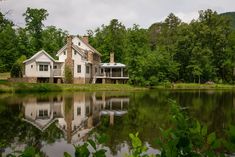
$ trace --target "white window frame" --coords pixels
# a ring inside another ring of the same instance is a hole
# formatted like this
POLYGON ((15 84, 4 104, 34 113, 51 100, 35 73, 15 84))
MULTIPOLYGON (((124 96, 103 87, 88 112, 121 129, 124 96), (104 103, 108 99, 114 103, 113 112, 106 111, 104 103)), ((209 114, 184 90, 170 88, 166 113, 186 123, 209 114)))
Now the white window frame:
POLYGON ((49 71, 49 65, 47 64, 39 64, 39 71, 49 71))

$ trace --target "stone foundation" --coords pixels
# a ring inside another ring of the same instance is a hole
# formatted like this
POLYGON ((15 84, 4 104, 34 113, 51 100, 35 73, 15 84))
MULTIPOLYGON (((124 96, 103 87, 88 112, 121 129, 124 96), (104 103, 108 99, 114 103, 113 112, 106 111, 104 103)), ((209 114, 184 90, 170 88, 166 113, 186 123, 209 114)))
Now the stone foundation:
POLYGON ((9 78, 8 80, 11 82, 24 82, 33 83, 37 83, 37 78, 35 77, 24 77, 22 78, 9 78))
POLYGON ((89 84, 91 79, 89 78, 85 78, 85 84, 89 84))
POLYGON ((85 84, 85 78, 73 78, 73 83, 76 84, 85 84))
POLYGON ((126 79, 114 79, 106 78, 102 78, 102 84, 126 84, 128 80, 126 79))

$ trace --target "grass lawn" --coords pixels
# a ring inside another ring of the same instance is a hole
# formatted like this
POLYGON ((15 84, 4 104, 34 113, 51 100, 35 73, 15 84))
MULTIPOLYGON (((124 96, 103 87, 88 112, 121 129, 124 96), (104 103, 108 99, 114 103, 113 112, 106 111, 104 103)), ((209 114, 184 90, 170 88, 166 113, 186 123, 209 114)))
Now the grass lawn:
POLYGON ((20 93, 39 92, 53 92, 72 91, 132 91, 143 90, 147 90, 148 88, 139 87, 135 87, 127 84, 62 84, 42 83, 16 83, 5 81, 1 80, 3 81, 0 81, 0 92, 5 93, 5 92, 12 93, 20 93))
POLYGON ((190 83, 177 83, 173 84, 169 84, 171 85, 167 84, 166 86, 163 85, 153 87, 159 89, 163 88, 178 89, 235 89, 235 85, 227 84, 206 84, 190 83))
POLYGON ((6 73, 0 73, 0 80, 6 80, 10 77, 10 73, 8 72, 6 73))

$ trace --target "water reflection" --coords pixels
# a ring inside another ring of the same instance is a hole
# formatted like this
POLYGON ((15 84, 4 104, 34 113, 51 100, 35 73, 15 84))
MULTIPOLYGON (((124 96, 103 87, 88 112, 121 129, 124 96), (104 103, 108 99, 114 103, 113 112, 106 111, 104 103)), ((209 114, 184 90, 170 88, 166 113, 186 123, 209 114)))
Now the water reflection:
POLYGON ((87 135, 94 127, 98 125, 101 117, 107 115, 109 116, 109 124, 112 125, 115 123, 115 116, 121 116, 127 113, 127 110, 129 102, 129 97, 110 97, 103 93, 97 97, 96 93, 89 94, 85 93, 78 93, 80 94, 66 95, 60 95, 52 97, 32 97, 24 101, 23 102, 23 110, 24 115, 22 119, 26 122, 32 125, 38 129, 43 133, 51 124, 55 123, 58 128, 63 132, 64 137, 67 141, 69 143, 75 144, 82 140, 86 139, 87 135))
POLYGON ((52 157, 63 156, 64 150, 74 155, 74 149, 72 144, 78 144, 82 141, 86 140, 90 131, 97 133, 103 133, 109 136, 109 139, 105 146, 108 150, 108 156, 116 156, 121 157, 128 151, 130 146, 129 133, 139 132, 140 137, 144 143, 149 144, 150 153, 156 151, 157 146, 156 141, 161 135, 159 128, 167 128, 171 127, 170 118, 170 105, 168 100, 172 99, 178 102, 182 107, 187 108, 186 112, 192 117, 207 125, 209 131, 215 131, 219 137, 223 137, 224 131, 230 123, 235 124, 235 91, 231 90, 161 90, 157 91, 129 92, 107 92, 85 93, 64 93, 38 94, 34 95, 30 94, 24 95, 0 95, 0 150, 6 154, 12 149, 28 146, 32 146, 52 157))

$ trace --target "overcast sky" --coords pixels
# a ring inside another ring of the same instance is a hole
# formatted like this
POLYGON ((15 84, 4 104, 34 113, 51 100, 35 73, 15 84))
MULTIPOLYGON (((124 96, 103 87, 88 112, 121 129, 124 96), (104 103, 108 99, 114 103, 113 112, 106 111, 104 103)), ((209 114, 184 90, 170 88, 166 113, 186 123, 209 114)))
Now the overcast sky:
POLYGON ((0 11, 4 13, 10 10, 10 13, 6 16, 10 19, 15 23, 20 26, 24 26, 24 18, 22 15, 26 10, 27 7, 36 8, 43 8, 48 11, 49 15, 45 23, 46 26, 53 25, 64 30, 68 30, 70 34, 75 34, 84 35, 89 28, 93 30, 98 27, 99 27, 103 24, 108 24, 111 19, 117 19, 123 23, 126 27, 130 27, 134 24, 138 24, 142 27, 147 28, 152 24, 164 20, 171 12, 178 16, 182 20, 186 22, 190 22, 194 17, 194 19, 198 17, 198 10, 204 10, 209 8, 216 11, 220 13, 224 12, 235 11, 235 0, 0 0, 0 11))

